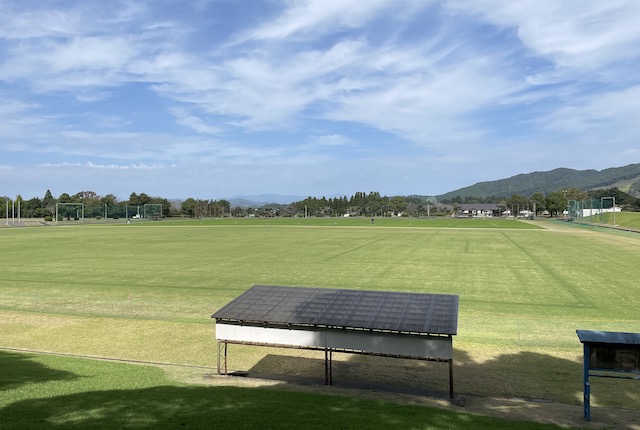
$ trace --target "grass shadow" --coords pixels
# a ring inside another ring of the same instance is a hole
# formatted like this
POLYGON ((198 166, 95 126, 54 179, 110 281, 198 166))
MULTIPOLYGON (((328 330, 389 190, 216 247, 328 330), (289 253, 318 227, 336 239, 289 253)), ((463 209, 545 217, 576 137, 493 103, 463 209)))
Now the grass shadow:
MULTIPOLYGON (((42 428, 80 428, 103 429, 123 428, 146 429, 185 428, 216 428, 233 429, 276 428, 284 429, 369 428, 403 429, 412 428, 451 429, 479 428, 484 429, 514 429, 514 423, 486 417, 477 417, 448 411, 345 397, 295 393, 286 391, 229 387, 189 387, 159 386, 145 389, 92 391, 41 399, 32 399, 16 402, 0 410, 0 421, 5 429, 42 428)), ((519 422, 515 428, 533 429, 542 428, 558 428, 519 422)))
MULTIPOLYGON (((400 394, 409 394, 427 396, 444 399, 449 399, 448 382, 448 364, 441 363, 342 353, 334 353, 332 386, 339 388, 351 388, 400 394), (410 373, 414 376, 409 378, 410 373)), ((324 352, 317 352, 319 358, 300 357, 272 354, 268 354, 248 370, 248 376, 259 379, 274 380, 301 385, 324 385, 324 352)))
POLYGON ((50 368, 33 360, 33 356, 29 354, 6 351, 0 351, 0 391, 8 390, 17 388, 25 384, 34 383, 40 383, 52 381, 61 381, 77 379, 77 375, 71 372, 50 368))
MULTIPOLYGON (((521 419, 536 419, 551 403, 569 405, 573 423, 582 419, 582 365, 578 362, 541 353, 527 351, 499 355, 485 362, 476 362, 467 351, 457 349, 455 353, 454 386, 458 400, 457 404, 464 404, 467 397, 500 397, 512 402, 523 401, 520 405, 505 409, 504 416, 521 419)), ((387 393, 426 396, 438 399, 448 399, 448 365, 444 363, 348 354, 334 354, 333 371, 333 386, 340 388, 354 388, 387 393)), ((322 352, 317 352, 318 358, 270 354, 266 356, 248 370, 248 376, 261 379, 273 380, 302 385, 324 385, 324 361, 322 352)), ((640 399, 640 383, 636 381, 591 378, 592 413, 594 417, 616 417, 614 408, 626 409, 624 417, 632 422, 640 423, 640 412, 633 410, 640 399)))
MULTIPOLYGON (((466 409, 448 410, 417 406, 422 403, 393 403, 380 401, 384 396, 348 396, 306 391, 209 385, 191 386, 170 383, 158 367, 105 362, 93 360, 50 356, 35 356, 48 366, 28 367, 29 354, 19 354, 13 361, 22 365, 22 373, 35 370, 35 375, 12 390, 1 393, 8 401, 0 402, 0 421, 2 429, 44 428, 130 428, 147 429, 184 427, 189 428, 383 428, 393 429, 416 428, 447 429, 554 428, 558 427, 512 420, 527 420, 527 417, 507 413, 497 417, 476 416, 465 413, 466 409), (78 369, 78 376, 62 369, 78 369), (48 367, 49 371, 42 377, 42 367, 48 367), (44 382, 32 386, 29 382, 44 382)), ((339 379, 337 387, 409 389, 411 385, 402 380, 391 381, 399 374, 407 372, 413 375, 419 388, 418 395, 429 395, 433 382, 427 375, 431 372, 446 381, 445 367, 441 364, 345 354, 334 368, 339 379), (384 372, 381 365, 396 364, 395 372, 384 372)), ((293 382, 315 383, 322 387, 324 364, 322 357, 312 358, 270 355, 251 369, 252 376, 279 377, 286 381, 292 365, 297 371, 293 382)))

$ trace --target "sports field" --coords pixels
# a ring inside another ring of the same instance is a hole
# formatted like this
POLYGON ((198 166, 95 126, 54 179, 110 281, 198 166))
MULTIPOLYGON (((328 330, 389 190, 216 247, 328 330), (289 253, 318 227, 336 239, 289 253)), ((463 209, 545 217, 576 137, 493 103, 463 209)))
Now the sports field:
MULTIPOLYGON (((582 399, 582 350, 574 330, 584 329, 640 332, 640 238, 584 229, 551 222, 527 223, 511 220, 445 220, 375 219, 291 219, 287 220, 235 219, 100 225, 79 225, 0 229, 2 251, 0 289, 0 347, 211 367, 217 362, 212 313, 254 284, 459 294, 460 298, 459 333, 454 339, 456 392, 461 395, 525 398, 579 405, 582 399)), ((447 366, 439 363, 336 354, 333 380, 337 384, 441 394, 448 391, 447 366)), ((230 346, 229 367, 266 378, 323 381, 323 353, 244 346, 230 346)), ((600 380, 592 381, 592 404, 620 408, 637 408, 640 403, 640 382, 600 380)))

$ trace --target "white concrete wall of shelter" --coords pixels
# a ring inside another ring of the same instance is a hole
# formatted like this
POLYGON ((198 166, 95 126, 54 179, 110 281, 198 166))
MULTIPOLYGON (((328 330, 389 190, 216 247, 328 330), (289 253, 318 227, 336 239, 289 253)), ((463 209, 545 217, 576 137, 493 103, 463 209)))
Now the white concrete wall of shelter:
POLYGON ((417 358, 448 360, 453 359, 452 336, 431 336, 356 330, 319 328, 295 329, 250 326, 220 323, 216 323, 216 339, 220 341, 267 344, 272 345, 343 350, 417 358))

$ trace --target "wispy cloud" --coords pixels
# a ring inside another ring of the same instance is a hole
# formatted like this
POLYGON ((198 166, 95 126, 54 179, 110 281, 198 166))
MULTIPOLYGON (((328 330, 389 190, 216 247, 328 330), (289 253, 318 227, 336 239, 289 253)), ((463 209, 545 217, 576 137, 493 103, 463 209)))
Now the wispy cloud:
MULTIPOLYGON (((556 168, 563 155, 581 153, 573 167, 597 168, 637 161, 639 80, 636 71, 640 62, 640 2, 633 1, 473 0, 442 1, 376 0, 369 1, 319 0, 253 2, 251 9, 229 1, 202 1, 182 5, 172 2, 149 4, 127 1, 72 1, 31 5, 27 3, 0 1, 0 158, 5 165, 31 166, 34 179, 36 165, 54 169, 99 169, 130 175, 131 170, 117 166, 166 166, 188 179, 192 170, 224 172, 238 184, 258 172, 269 172, 270 192, 288 192, 290 173, 317 172, 318 177, 308 184, 331 195, 338 183, 330 178, 350 174, 354 161, 363 166, 362 175, 370 174, 370 188, 401 190, 404 183, 391 174, 375 175, 393 165, 413 182, 429 188, 444 170, 463 172, 455 180, 473 182, 533 169, 556 168), (616 143, 616 150, 603 157, 605 145, 616 143), (500 161, 500 173, 489 167, 500 161)), ((463 183, 439 184, 441 193, 463 183)), ((218 181, 218 172, 199 176, 218 181)))
POLYGON ((296 35, 308 37, 315 34, 332 33, 343 28, 360 28, 369 21, 373 19, 386 10, 395 9, 402 3, 401 7, 412 7, 411 3, 392 0, 371 0, 364 3, 358 1, 342 0, 311 0, 302 2, 290 2, 288 7, 284 9, 282 13, 271 21, 246 32, 240 40, 286 39, 296 35))

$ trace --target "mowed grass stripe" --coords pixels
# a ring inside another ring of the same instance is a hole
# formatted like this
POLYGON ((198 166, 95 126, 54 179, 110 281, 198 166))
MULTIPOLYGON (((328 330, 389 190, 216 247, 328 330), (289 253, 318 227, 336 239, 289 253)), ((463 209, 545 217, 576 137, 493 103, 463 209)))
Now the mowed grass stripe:
MULTIPOLYGON (((502 236, 506 238, 512 245, 520 251, 520 253, 528 257, 534 265, 535 272, 544 274, 552 284, 562 287, 570 296, 574 298, 574 305, 584 307, 582 306, 592 307, 592 303, 586 294, 574 285, 571 278, 568 279, 549 266, 549 264, 537 256, 540 254, 530 251, 528 246, 524 246, 517 241, 513 240, 506 234, 502 232, 502 236)), ((525 278, 521 278, 521 283, 525 278)))

